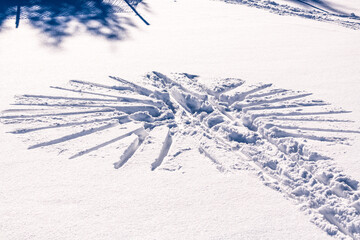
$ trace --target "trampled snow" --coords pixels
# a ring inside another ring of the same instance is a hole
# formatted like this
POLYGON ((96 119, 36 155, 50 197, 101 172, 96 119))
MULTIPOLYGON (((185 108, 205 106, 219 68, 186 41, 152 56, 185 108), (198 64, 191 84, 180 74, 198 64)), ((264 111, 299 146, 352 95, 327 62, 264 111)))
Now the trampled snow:
MULTIPOLYGON (((14 30, 11 18, 0 34, 1 113, 1 138, 0 237, 7 239, 124 239, 333 239, 360 239, 358 199, 360 116, 359 98, 360 32, 342 24, 347 18, 331 12, 332 22, 293 14, 280 16, 283 6, 273 13, 250 2, 241 1, 231 4, 220 1, 161 1, 155 0, 137 5, 138 9, 152 25, 146 26, 135 16, 130 18, 139 26, 129 28, 130 38, 120 41, 111 41, 79 31, 76 35, 63 39, 60 46, 54 47, 44 44, 48 39, 22 19, 20 28, 14 30)), ((268 2, 261 2, 262 6, 278 6, 268 2)), ((357 15, 355 3, 348 6, 357 15)), ((358 19, 350 19, 355 25, 358 19)), ((292 7, 301 9, 302 4, 292 7)))

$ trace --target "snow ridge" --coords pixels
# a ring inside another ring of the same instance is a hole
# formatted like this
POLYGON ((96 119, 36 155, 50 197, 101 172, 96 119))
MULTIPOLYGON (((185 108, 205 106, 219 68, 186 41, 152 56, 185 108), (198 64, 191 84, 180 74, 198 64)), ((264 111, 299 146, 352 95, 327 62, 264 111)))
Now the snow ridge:
POLYGON ((21 126, 9 132, 26 138, 31 144, 29 149, 37 148, 52 149, 66 155, 71 159, 94 156, 100 157, 102 148, 119 149, 121 158, 114 163, 114 168, 124 171, 143 168, 152 171, 189 171, 199 158, 207 159, 207 164, 224 173, 243 171, 250 171, 257 175, 263 182, 300 206, 300 209, 311 216, 312 222, 331 235, 339 239, 360 239, 360 205, 359 182, 344 173, 327 154, 327 150, 335 145, 351 144, 351 139, 360 133, 346 117, 347 111, 333 107, 324 101, 313 99, 310 93, 277 88, 268 83, 249 84, 242 80, 231 78, 217 79, 210 81, 195 75, 179 73, 166 76, 158 72, 151 72, 144 76, 141 82, 134 82, 115 77, 109 77, 118 84, 113 86, 76 80, 70 81, 67 87, 52 87, 63 94, 55 96, 35 95, 24 95, 16 97, 15 108, 4 111, 0 117, 0 121, 10 126, 21 126), (191 154, 191 160, 185 154, 191 154))

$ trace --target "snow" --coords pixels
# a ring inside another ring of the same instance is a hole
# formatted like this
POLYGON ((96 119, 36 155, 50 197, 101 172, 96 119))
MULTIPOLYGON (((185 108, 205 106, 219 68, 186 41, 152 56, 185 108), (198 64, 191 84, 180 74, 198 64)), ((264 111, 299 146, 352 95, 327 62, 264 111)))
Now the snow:
MULTIPOLYGON (((146 26, 135 16, 130 17, 139 26, 129 29, 130 38, 120 41, 109 41, 82 31, 62 41, 60 49, 44 44, 45 36, 22 20, 19 29, 13 29, 12 19, 0 33, 1 110, 13 108, 33 108, 38 110, 3 112, 0 127, 0 171, 0 238, 9 239, 170 239, 307 239, 358 238, 360 232, 358 214, 359 146, 360 88, 360 52, 359 31, 337 24, 342 18, 332 15, 334 22, 318 21, 297 16, 283 16, 242 4, 230 4, 220 1, 196 0, 154 0, 138 5, 137 9, 152 25, 146 26), (299 166, 292 165, 289 159, 298 161, 299 166), (259 139, 266 142, 262 145, 255 145, 259 139), (64 109, 50 106, 62 104, 64 109), (67 114, 82 111, 87 114, 67 114)), ((335 6, 358 15, 359 5, 352 0, 335 6)), ((297 3, 293 7, 309 8, 297 3)), ((338 4, 333 0, 326 3, 338 4)))

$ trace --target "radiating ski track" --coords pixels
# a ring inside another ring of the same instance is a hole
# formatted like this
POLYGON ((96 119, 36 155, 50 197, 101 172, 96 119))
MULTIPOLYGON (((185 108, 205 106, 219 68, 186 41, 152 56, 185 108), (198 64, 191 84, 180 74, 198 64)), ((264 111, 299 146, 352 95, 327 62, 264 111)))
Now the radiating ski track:
POLYGON ((333 107, 328 103, 318 100, 313 100, 310 93, 288 90, 275 87, 268 83, 248 84, 243 80, 231 78, 217 79, 211 81, 205 80, 198 76, 184 73, 165 75, 158 72, 147 73, 142 82, 135 82, 116 77, 110 77, 116 85, 108 85, 72 79, 67 86, 51 86, 60 93, 56 95, 27 95, 17 96, 14 108, 4 111, 0 117, 1 122, 15 128, 9 132, 24 137, 30 142, 29 149, 55 147, 71 159, 89 156, 99 157, 102 148, 116 148, 120 142, 126 143, 119 156, 114 156, 114 169, 122 169, 148 171, 186 171, 194 159, 203 158, 209 161, 206 163, 224 173, 242 171, 249 171, 257 175, 263 182, 300 206, 301 210, 310 215, 313 222, 329 234, 339 239, 360 239, 360 195, 358 191, 359 183, 339 169, 331 158, 326 155, 326 150, 335 144, 351 144, 351 140, 360 133, 355 123, 345 118, 349 111, 333 107), (184 160, 183 153, 192 154, 193 160, 184 160))

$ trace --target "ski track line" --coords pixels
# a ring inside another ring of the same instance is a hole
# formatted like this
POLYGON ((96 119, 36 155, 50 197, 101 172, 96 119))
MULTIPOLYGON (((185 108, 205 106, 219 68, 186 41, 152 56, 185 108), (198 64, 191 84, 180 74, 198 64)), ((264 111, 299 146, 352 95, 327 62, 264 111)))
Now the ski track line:
POLYGON ((18 129, 14 131, 9 132, 9 133, 18 134, 23 134, 31 132, 49 129, 56 128, 60 128, 74 126, 90 124, 95 123, 107 122, 112 120, 114 119, 118 119, 128 117, 126 116, 120 116, 116 117, 99 119, 95 119, 88 121, 77 122, 62 124, 57 124, 43 127, 33 128, 26 128, 18 129))
POLYGON ((171 134, 170 129, 169 130, 164 141, 162 148, 158 157, 151 165, 151 170, 153 171, 161 165, 164 159, 168 154, 171 146, 172 144, 172 138, 171 134))
POLYGON ((48 130, 76 126, 85 130, 30 146, 29 149, 53 145, 96 133, 98 144, 72 154, 70 160, 94 152, 106 146, 112 147, 125 138, 132 138, 131 142, 114 165, 114 169, 121 169, 131 160, 130 166, 135 169, 145 170, 147 164, 150 171, 186 171, 186 164, 177 158, 184 150, 196 150, 205 156, 213 167, 224 173, 242 171, 249 171, 257 175, 265 185, 279 192, 286 198, 298 205, 300 209, 311 216, 311 221, 330 235, 340 239, 351 238, 360 240, 360 202, 359 183, 341 171, 331 159, 314 150, 311 145, 316 143, 347 144, 351 143, 351 137, 358 135, 360 131, 351 128, 347 125, 354 122, 338 117, 351 112, 333 107, 328 103, 310 98, 312 94, 278 88, 266 83, 248 84, 244 80, 232 78, 216 79, 209 86, 201 85, 199 76, 185 73, 175 73, 168 76, 158 72, 150 72, 144 76, 141 83, 110 76, 119 85, 111 86, 72 79, 65 87, 52 86, 52 88, 70 96, 23 95, 17 98, 17 106, 41 106, 41 109, 12 109, 1 112, 0 121, 5 123, 21 124, 21 128, 9 132, 15 134, 24 134, 37 131, 45 136, 48 130), (111 138, 105 134, 104 130, 130 122, 141 124, 136 129, 122 133, 113 132, 111 138), (317 123, 322 125, 316 126, 301 126, 301 122, 317 123), (186 138, 192 138, 194 144, 186 146, 186 138), (138 159, 151 152, 152 159, 138 159), (83 93, 96 97, 82 97, 83 93), (179 145, 175 143, 180 139, 184 142, 179 145), (338 138, 336 134, 347 134, 338 138), (152 131, 156 128, 159 132, 152 131))
POLYGON ((246 106, 241 109, 243 112, 252 111, 257 111, 275 109, 279 109, 298 108, 310 107, 323 106, 328 106, 331 104, 325 103, 297 103, 289 105, 282 104, 284 105, 273 106, 269 106, 265 105, 261 107, 246 107, 246 106))
POLYGON ((135 153, 139 148, 144 141, 144 138, 138 136, 135 139, 128 147, 124 152, 120 158, 120 159, 118 162, 114 163, 114 168, 117 169, 118 169, 125 165, 128 161, 135 153))
MULTIPOLYGON (((33 103, 28 103, 30 104, 22 103, 17 103, 12 105, 27 106, 42 106, 58 108, 59 107, 72 107, 93 108, 112 108, 118 111, 119 111, 123 112, 127 114, 131 114, 140 111, 145 111, 149 112, 152 116, 159 116, 159 110, 157 107, 149 105, 127 105, 123 106, 115 105, 114 106, 110 105, 106 105, 86 104, 79 104, 75 103, 61 104, 57 104, 37 103, 39 104, 33 103)), ((2 118, 11 118, 6 116, 2 118)))
POLYGON ((116 142, 133 134, 138 135, 140 131, 145 131, 143 127, 139 127, 141 128, 136 129, 125 134, 107 141, 91 148, 81 151, 70 157, 69 159, 73 159, 84 155, 97 150, 111 144, 116 142))
POLYGON ((277 124, 273 125, 275 126, 284 129, 290 129, 301 130, 318 131, 326 132, 343 133, 360 133, 360 131, 352 130, 341 130, 333 129, 315 128, 305 127, 295 126, 275 125, 277 124))
POLYGON ((83 98, 78 97, 74 97, 54 96, 34 95, 23 95, 18 98, 30 98, 39 99, 60 100, 64 100, 68 101, 71 100, 78 101, 103 102, 125 102, 140 103, 152 105, 159 107, 162 106, 162 102, 156 102, 151 100, 139 99, 134 98, 117 96, 117 97, 109 95, 111 98, 115 98, 117 99, 101 98, 87 98, 81 97, 83 98))
POLYGON ((127 90, 132 91, 132 89, 131 87, 115 86, 110 86, 96 83, 84 81, 78 80, 71 80, 70 83, 72 83, 84 85, 92 87, 94 86, 100 88, 112 90, 123 91, 127 90))
POLYGON ((271 89, 270 91, 263 93, 252 94, 247 96, 246 99, 256 98, 267 97, 277 94, 282 93, 289 91, 290 90, 280 89, 271 89))
POLYGON ((232 4, 241 4, 246 6, 253 7, 260 9, 266 10, 276 14, 281 15, 296 16, 323 22, 334 23, 339 25, 345 27, 356 30, 360 30, 360 17, 353 14, 349 15, 345 14, 331 13, 325 10, 301 1, 299 1, 315 9, 307 10, 301 8, 293 7, 287 5, 279 4, 273 1, 259 0, 260 1, 246 0, 219 0, 232 4))
MULTIPOLYGON (((94 110, 86 111, 78 111, 72 112, 54 113, 45 114, 27 115, 16 115, 4 116, 0 116, 0 119, 5 119, 24 118, 34 118, 50 116, 57 116, 76 115, 87 114, 94 113, 109 112, 113 112, 116 110, 114 109, 107 108, 105 109, 94 110)), ((45 104, 44 106, 46 106, 45 104)))
POLYGON ((305 121, 312 122, 335 122, 342 123, 340 122, 347 123, 353 123, 355 122, 350 120, 332 119, 323 119, 305 118, 287 118, 271 117, 270 119, 282 121, 305 121))
POLYGON ((238 87, 231 91, 234 91, 238 89, 240 90, 240 91, 232 97, 230 97, 224 94, 223 93, 220 97, 220 100, 226 101, 229 105, 231 105, 236 102, 239 102, 247 98, 247 96, 248 96, 262 90, 272 86, 272 84, 260 84, 257 86, 250 86, 253 88, 247 91, 241 91, 241 88, 245 85, 242 85, 238 87), (222 99, 221 97, 222 95, 223 97, 222 99))
POLYGON ((243 104, 241 104, 233 106, 234 109, 239 110, 245 107, 250 107, 259 105, 264 104, 266 104, 280 102, 302 98, 312 95, 313 94, 302 94, 298 95, 292 96, 287 97, 274 99, 270 100, 265 100, 255 101, 251 103, 243 104))
POLYGON ((100 127, 95 128, 91 128, 87 130, 83 130, 83 131, 68 135, 52 140, 33 145, 27 148, 29 149, 33 149, 46 146, 57 144, 62 142, 69 141, 73 139, 89 135, 98 131, 101 131, 109 128, 114 127, 118 125, 118 123, 109 123, 111 124, 107 124, 100 127))
POLYGON ((109 76, 110 78, 119 82, 125 85, 128 85, 130 89, 137 93, 141 95, 148 96, 152 94, 153 92, 150 90, 146 88, 145 88, 133 83, 121 78, 110 76, 109 76))

